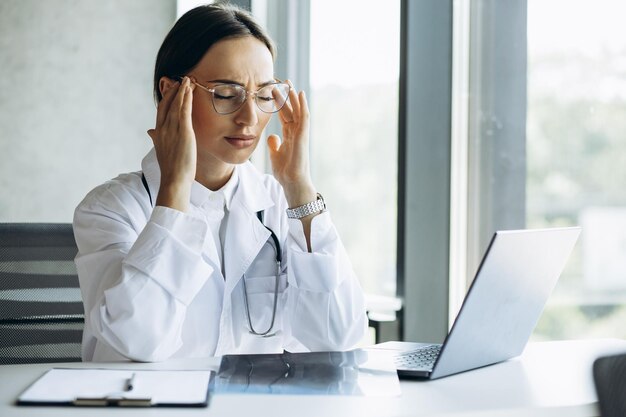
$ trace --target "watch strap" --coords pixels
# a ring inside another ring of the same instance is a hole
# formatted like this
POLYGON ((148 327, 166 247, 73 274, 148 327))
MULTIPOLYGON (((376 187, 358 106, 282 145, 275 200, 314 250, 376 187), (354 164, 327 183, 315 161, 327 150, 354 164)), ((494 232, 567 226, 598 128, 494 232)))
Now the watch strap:
POLYGON ((293 219, 299 219, 313 214, 317 214, 326 210, 325 202, 322 196, 318 192, 316 200, 294 208, 289 208, 286 210, 288 218, 293 219))

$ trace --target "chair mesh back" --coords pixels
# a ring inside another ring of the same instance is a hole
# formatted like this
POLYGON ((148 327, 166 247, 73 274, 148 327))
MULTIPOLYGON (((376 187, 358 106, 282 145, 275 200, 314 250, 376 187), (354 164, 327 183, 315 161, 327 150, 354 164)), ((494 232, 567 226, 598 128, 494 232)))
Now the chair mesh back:
POLYGON ((77 250, 71 224, 0 223, 0 364, 80 361, 80 355, 84 314, 74 261, 77 250))
POLYGON ((602 417, 626 416, 626 353, 621 355, 609 356, 597 359, 594 363, 593 368, 593 375, 602 417))

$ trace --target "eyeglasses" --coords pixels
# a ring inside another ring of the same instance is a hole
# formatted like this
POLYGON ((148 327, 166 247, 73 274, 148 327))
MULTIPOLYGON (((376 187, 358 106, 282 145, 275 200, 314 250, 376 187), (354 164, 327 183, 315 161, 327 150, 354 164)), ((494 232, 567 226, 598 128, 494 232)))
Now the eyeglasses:
POLYGON ((235 112, 241 108, 249 95, 253 97, 258 108, 265 113, 274 113, 279 111, 285 104, 288 99, 289 92, 291 88, 288 84, 279 81, 264 86, 255 92, 246 90, 244 87, 236 84, 219 84, 212 88, 205 87, 197 82, 191 81, 196 85, 212 94, 212 103, 215 110, 218 114, 226 115, 235 112))

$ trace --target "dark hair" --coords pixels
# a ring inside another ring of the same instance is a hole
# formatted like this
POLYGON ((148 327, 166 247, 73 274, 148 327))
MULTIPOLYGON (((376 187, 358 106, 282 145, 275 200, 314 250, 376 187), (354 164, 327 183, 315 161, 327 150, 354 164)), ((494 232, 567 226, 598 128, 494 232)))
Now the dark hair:
POLYGON ((275 57, 275 48, 273 42, 266 32, 254 19, 251 14, 233 5, 219 3, 196 7, 181 16, 166 36, 157 55, 154 76, 154 97, 157 103, 163 98, 159 88, 159 80, 164 76, 172 78, 186 74, 196 66, 211 46, 223 39, 252 36, 263 42, 268 48, 272 56, 275 57))

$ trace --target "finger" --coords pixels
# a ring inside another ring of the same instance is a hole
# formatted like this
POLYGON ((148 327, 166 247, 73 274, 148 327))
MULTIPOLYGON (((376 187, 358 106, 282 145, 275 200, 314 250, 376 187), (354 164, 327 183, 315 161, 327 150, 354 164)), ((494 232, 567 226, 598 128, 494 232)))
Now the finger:
POLYGON ((291 87, 289 93, 289 102, 291 105, 293 119, 291 120, 295 121, 300 119, 300 104, 297 92, 293 86, 293 85, 290 80, 287 80, 287 82, 290 86, 291 87))
POLYGON ((299 93, 299 100, 301 112, 301 117, 303 121, 308 122, 310 115, 308 104, 304 90, 299 93))
POLYGON ((294 138, 295 142, 300 143, 308 150, 309 126, 309 110, 308 105, 304 91, 301 91, 298 95, 298 100, 300 107, 300 117, 294 133, 294 138))
POLYGON ((293 117, 291 111, 291 109, 284 109, 288 106, 285 105, 279 112, 278 114, 280 122, 284 125, 293 121, 293 117))
POLYGON ((171 104, 170 109, 167 115, 166 120, 166 124, 174 122, 178 125, 180 118, 180 114, 186 90, 189 84, 189 80, 188 77, 184 77, 183 81, 180 86, 171 104))
POLYGON ((157 114, 156 129, 160 128, 164 123, 170 108, 172 102, 181 84, 177 81, 174 85, 165 92, 158 106, 157 110, 157 114))
POLYGON ((287 100, 280 111, 278 112, 281 123, 286 124, 284 123, 289 123, 293 121, 293 111, 290 103, 289 100, 287 100))
POLYGON ((185 127, 189 129, 193 129, 192 116, 193 91, 193 84, 189 84, 185 87, 185 92, 181 112, 181 122, 185 127))

